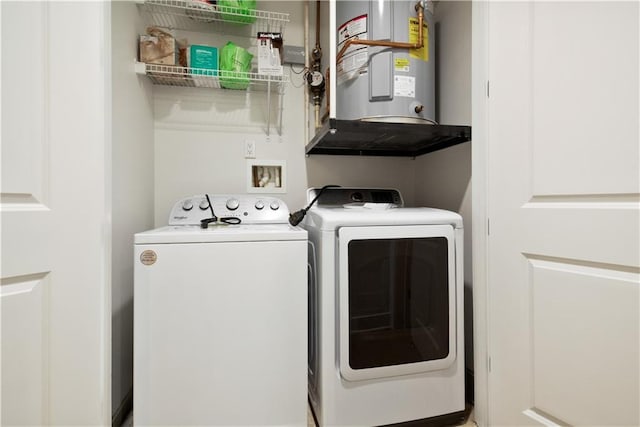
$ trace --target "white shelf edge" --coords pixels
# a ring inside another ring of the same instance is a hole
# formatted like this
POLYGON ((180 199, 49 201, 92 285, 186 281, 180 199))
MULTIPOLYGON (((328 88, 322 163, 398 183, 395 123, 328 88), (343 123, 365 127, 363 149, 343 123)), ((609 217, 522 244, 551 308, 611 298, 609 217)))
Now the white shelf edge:
POLYGON ((289 21, 290 14, 286 13, 274 12, 262 10, 252 10, 247 13, 242 13, 236 8, 225 6, 213 5, 209 8, 202 7, 202 3, 189 0, 137 0, 137 3, 147 10, 148 13, 159 18, 161 25, 177 28, 187 27, 190 25, 181 25, 177 22, 173 23, 166 17, 173 17, 181 19, 187 18, 195 22, 215 22, 228 23, 240 25, 254 25, 258 27, 266 26, 265 30, 272 27, 284 33, 284 28, 289 21))
MULTIPOLYGON (((173 80, 185 82, 196 80, 200 82, 200 86, 194 84, 193 87, 220 88, 224 88, 219 86, 220 77, 224 77, 232 81, 236 79, 241 82, 248 78, 248 85, 283 85, 289 82, 288 76, 284 75, 265 75, 251 72, 243 73, 237 73, 221 70, 216 70, 157 64, 150 64, 136 61, 134 67, 136 73, 156 78, 160 80, 165 79, 168 83, 157 83, 172 86, 171 81, 173 80), (207 85, 206 81, 212 81, 211 85, 207 85)), ((192 86, 188 84, 175 84, 175 86, 192 86)))

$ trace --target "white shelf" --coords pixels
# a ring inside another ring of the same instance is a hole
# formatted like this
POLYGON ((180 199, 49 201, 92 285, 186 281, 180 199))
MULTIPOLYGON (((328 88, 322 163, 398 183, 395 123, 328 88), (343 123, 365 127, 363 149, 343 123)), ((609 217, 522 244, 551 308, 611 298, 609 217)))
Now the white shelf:
POLYGON ((221 86, 220 81, 221 77, 227 81, 240 84, 248 81, 247 87, 238 90, 263 91, 270 91, 280 93, 284 93, 284 86, 288 81, 288 76, 274 76, 251 73, 232 72, 219 70, 202 69, 177 66, 173 66, 154 64, 148 64, 136 62, 136 72, 147 76, 154 84, 161 85, 185 87, 196 87, 216 89, 227 89, 221 86))
POLYGON ((181 29, 203 31, 220 31, 219 26, 215 23, 227 23, 239 27, 252 27, 255 32, 260 31, 279 32, 284 35, 285 26, 289 21, 289 14, 257 10, 253 10, 247 13, 242 13, 236 8, 225 7, 217 5, 203 6, 202 3, 189 0, 140 0, 139 2, 149 17, 149 21, 158 26, 175 29, 181 29))
MULTIPOLYGON (((136 61, 135 68, 137 74, 145 75, 156 85, 217 89, 233 92, 266 92, 267 98, 267 106, 271 106, 271 94, 275 92, 278 105, 277 132, 281 133, 282 123, 282 100, 284 93, 284 86, 288 81, 288 76, 272 76, 253 73, 245 73, 184 67, 141 63, 136 61), (242 87, 237 89, 224 88, 219 81, 221 77, 231 83, 237 82, 242 87)), ((267 113, 266 134, 270 135, 272 120, 270 107, 267 107, 267 113)))
MULTIPOLYGON (((253 10, 243 14, 239 9, 189 0, 138 0, 139 7, 145 16, 144 22, 148 25, 189 31, 239 35, 255 40, 258 31, 277 32, 283 35, 286 25, 289 21, 289 14, 258 10, 253 10)), ((266 112, 267 120, 266 134, 269 135, 273 120, 271 103, 273 93, 278 105, 275 110, 278 134, 282 127, 282 105, 285 85, 288 81, 288 76, 275 76, 252 73, 243 73, 144 63, 136 62, 136 72, 147 76, 154 85, 158 85, 212 89, 240 92, 266 92, 267 104, 266 112), (221 78, 225 81, 231 83, 237 82, 239 87, 235 89, 221 86, 221 78)))

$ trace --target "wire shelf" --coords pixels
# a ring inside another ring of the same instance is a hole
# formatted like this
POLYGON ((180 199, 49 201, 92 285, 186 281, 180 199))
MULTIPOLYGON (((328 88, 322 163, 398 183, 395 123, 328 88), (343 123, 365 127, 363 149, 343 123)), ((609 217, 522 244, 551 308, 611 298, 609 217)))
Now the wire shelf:
POLYGON ((139 74, 146 74, 153 83, 159 85, 186 87, 196 87, 218 89, 270 91, 280 93, 284 93, 284 84, 288 83, 288 76, 280 76, 265 75, 254 73, 234 72, 226 71, 154 64, 136 63, 136 69, 139 74))
POLYGON ((284 30, 289 20, 289 14, 257 10, 245 12, 237 8, 208 4, 195 0, 142 0, 142 4, 150 17, 150 21, 157 26, 175 29, 191 29, 217 31, 216 25, 212 26, 211 23, 230 23, 236 26, 244 26, 251 25, 257 31, 278 32, 284 34, 284 30))

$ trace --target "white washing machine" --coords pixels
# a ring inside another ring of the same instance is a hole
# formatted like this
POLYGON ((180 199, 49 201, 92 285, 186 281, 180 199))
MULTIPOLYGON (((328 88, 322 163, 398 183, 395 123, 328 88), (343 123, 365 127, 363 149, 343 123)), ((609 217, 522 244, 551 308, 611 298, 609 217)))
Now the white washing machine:
MULTIPOLYGON (((301 225, 309 232, 310 256, 313 272, 310 277, 309 396, 319 426, 376 426, 403 423, 410 425, 454 425, 463 421, 465 405, 463 333, 463 220, 457 213, 429 208, 404 208, 401 195, 397 190, 354 188, 325 188, 301 225)), ((309 189, 307 200, 311 201, 318 195, 319 189, 309 189)))
POLYGON ((307 426, 307 231, 288 225, 289 211, 284 203, 276 198, 241 195, 201 196, 186 197, 173 205, 168 226, 135 234, 134 348, 134 425, 242 425, 246 426, 275 425, 307 426), (206 219, 216 216, 217 222, 206 219))

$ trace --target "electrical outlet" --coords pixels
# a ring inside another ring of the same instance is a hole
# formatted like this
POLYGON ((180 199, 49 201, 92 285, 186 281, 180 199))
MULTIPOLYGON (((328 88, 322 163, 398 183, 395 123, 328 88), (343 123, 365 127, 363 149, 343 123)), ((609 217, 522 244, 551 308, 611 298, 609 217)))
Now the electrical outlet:
POLYGON ((249 159, 250 158, 255 158, 256 156, 256 148, 255 141, 253 140, 245 140, 245 158, 249 159))

